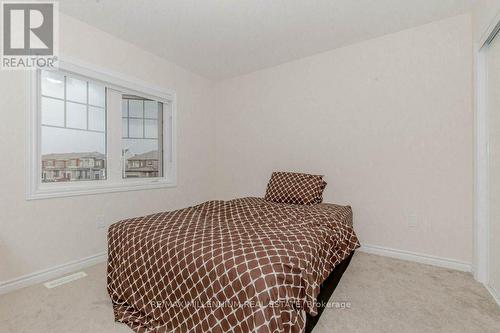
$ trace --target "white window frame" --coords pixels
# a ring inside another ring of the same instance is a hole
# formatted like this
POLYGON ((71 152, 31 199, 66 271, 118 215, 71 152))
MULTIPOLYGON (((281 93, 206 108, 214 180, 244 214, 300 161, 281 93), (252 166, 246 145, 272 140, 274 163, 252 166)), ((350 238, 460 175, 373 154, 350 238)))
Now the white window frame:
MULTIPOLYGON (((176 186, 177 153, 176 142, 177 133, 176 122, 176 91, 168 91, 137 80, 72 59, 59 61, 59 69, 68 72, 93 80, 103 82, 108 88, 127 93, 131 93, 165 103, 163 118, 163 176, 152 178, 128 178, 109 177, 112 169, 117 169, 116 156, 114 161, 109 160, 109 150, 107 149, 106 180, 74 182, 42 183, 41 142, 41 114, 40 109, 41 93, 39 83, 39 71, 35 70, 26 73, 27 108, 26 115, 26 154, 26 199, 29 200, 83 195, 174 187, 176 186), (171 152, 167 155, 167 148, 171 143, 171 152), (169 130, 171 135, 167 135, 169 130)), ((109 145, 110 138, 108 125, 112 110, 106 109, 106 144, 109 145)), ((119 112, 118 116, 121 120, 121 106, 119 112)), ((121 140, 121 136, 111 140, 121 140)), ((124 167, 120 163, 120 168, 124 167)))

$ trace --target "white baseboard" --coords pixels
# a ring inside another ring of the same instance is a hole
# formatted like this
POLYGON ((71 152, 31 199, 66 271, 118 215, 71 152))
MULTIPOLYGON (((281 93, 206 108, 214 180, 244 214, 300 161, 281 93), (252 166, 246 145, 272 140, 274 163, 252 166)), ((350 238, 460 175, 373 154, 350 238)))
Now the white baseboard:
POLYGON ((360 249, 362 252, 384 256, 403 260, 426 264, 460 271, 467 272, 472 272, 472 267, 471 263, 464 262, 453 259, 445 258, 424 254, 401 250, 394 249, 371 245, 363 245, 360 249))
POLYGON ((488 291, 499 306, 500 306, 500 295, 496 290, 496 289, 486 284, 485 285, 485 286, 488 291))
POLYGON ((9 292, 29 286, 44 282, 81 269, 103 262, 107 261, 107 253, 105 252, 91 256, 46 269, 32 273, 13 279, 5 281, 0 281, 0 295, 9 292))

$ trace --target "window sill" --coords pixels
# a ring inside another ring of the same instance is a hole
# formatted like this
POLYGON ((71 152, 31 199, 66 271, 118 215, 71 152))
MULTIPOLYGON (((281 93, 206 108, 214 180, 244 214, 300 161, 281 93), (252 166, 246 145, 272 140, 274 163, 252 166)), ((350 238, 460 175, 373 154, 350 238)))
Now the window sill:
POLYGON ((123 192, 154 189, 165 188, 171 188, 176 187, 176 183, 162 179, 155 179, 153 180, 133 180, 129 181, 125 180, 119 183, 115 183, 105 182, 101 183, 97 182, 87 182, 80 184, 67 184, 63 183, 51 184, 40 184, 37 189, 27 192, 26 200, 32 200, 53 198, 100 194, 109 193, 123 192))

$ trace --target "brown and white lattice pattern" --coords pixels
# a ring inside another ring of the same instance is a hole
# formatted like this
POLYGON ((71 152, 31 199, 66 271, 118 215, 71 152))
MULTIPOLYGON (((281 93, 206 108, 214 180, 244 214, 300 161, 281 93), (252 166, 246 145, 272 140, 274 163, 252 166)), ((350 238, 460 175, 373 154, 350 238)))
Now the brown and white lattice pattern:
POLYGON ((298 173, 286 172, 273 172, 270 180, 268 184, 265 196, 266 200, 279 203, 298 204, 309 205, 317 203, 320 199, 324 190, 322 176, 298 173))
POLYGON ((321 284, 337 264, 360 245, 352 228, 352 210, 347 206, 326 205, 302 206, 273 203, 257 198, 245 198, 228 201, 210 201, 194 207, 125 220, 111 226, 108 233, 108 291, 112 300, 116 320, 128 324, 135 332, 300 332, 304 329, 306 313, 316 314, 315 300, 321 284))
POLYGON ((327 185, 327 182, 323 180, 321 184, 321 193, 319 197, 318 197, 316 202, 314 203, 318 204, 323 202, 323 193, 327 185))

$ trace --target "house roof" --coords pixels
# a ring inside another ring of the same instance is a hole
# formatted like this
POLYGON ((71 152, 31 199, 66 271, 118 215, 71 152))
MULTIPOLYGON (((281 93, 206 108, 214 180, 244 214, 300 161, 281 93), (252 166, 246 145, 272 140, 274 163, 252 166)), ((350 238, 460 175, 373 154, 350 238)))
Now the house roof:
POLYGON ((104 159, 105 155, 101 153, 97 152, 74 152, 70 153, 62 153, 46 154, 42 155, 42 160, 61 160, 78 159, 87 158, 104 159))
POLYGON ((153 150, 142 154, 137 154, 127 159, 129 160, 158 160, 159 156, 158 152, 157 150, 153 150))

